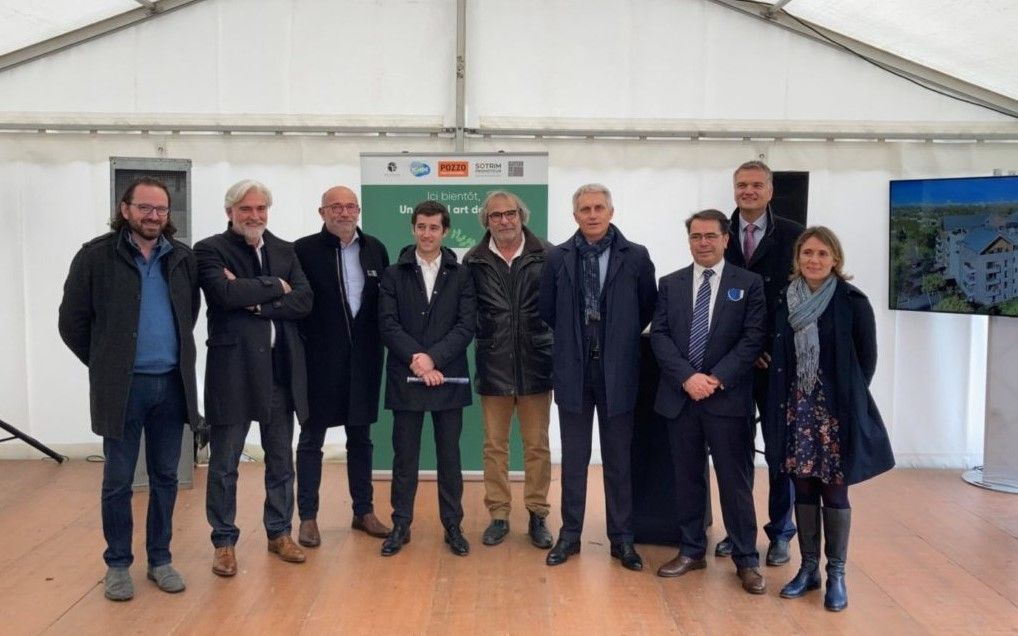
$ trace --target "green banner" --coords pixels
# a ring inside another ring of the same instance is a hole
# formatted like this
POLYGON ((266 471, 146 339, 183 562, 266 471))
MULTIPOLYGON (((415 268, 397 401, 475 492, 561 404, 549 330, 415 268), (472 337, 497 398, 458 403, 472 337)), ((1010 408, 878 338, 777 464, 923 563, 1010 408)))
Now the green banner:
MULTIPOLYGON (((505 190, 519 196, 530 210, 529 229, 539 236, 546 237, 548 217, 547 153, 420 155, 363 153, 361 157, 362 184, 361 189, 362 223, 364 231, 384 242, 394 263, 402 247, 412 243, 411 218, 414 205, 426 199, 438 200, 450 209, 452 227, 443 244, 455 251, 459 259, 483 237, 484 231, 477 217, 482 202, 491 190, 505 190)), ((482 455, 484 432, 479 396, 474 394, 473 405, 464 409, 464 425, 460 445, 463 471, 479 471, 483 469, 482 455)), ((374 444, 374 469, 391 471, 393 455, 391 439, 392 413, 383 409, 371 432, 374 444)), ((431 471, 437 469, 432 424, 426 417, 421 449, 421 470, 431 471)), ((510 444, 510 470, 523 470, 522 445, 515 419, 510 444)), ((472 381, 475 376, 473 343, 468 351, 472 381)))

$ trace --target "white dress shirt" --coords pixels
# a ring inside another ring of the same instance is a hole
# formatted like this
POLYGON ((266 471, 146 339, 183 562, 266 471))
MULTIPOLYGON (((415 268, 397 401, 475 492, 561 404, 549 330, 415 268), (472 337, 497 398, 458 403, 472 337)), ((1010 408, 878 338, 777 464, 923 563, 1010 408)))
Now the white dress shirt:
POLYGON ((708 321, 709 329, 713 319, 713 312, 720 287, 720 281, 725 263, 723 258, 718 263, 711 267, 707 268, 695 263, 693 265, 692 307, 695 308, 697 292, 703 281, 703 273, 705 269, 712 269, 714 273, 709 281, 710 291, 710 301, 708 317, 708 321))

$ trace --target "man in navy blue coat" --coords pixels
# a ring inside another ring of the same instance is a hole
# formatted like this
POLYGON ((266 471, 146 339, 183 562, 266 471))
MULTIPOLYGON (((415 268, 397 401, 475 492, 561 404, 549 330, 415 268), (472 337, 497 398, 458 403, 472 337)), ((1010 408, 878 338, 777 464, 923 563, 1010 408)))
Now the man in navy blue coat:
POLYGON ((611 543, 611 555, 631 570, 642 570, 642 560, 633 547, 631 465, 630 453, 638 385, 640 335, 652 316, 656 293, 654 267, 644 246, 628 241, 611 222, 614 212, 610 191, 600 183, 581 186, 573 195, 574 216, 579 228, 569 240, 549 250, 540 285, 540 314, 554 332, 553 359, 553 387, 559 415, 562 450, 562 527, 558 540, 546 558, 547 565, 559 565, 578 552, 583 524, 594 411, 597 410, 604 477, 608 536, 611 543))
POLYGON ((717 209, 694 213, 686 222, 694 263, 662 278, 650 341, 661 370, 655 410, 666 418, 675 470, 680 532, 680 554, 658 570, 658 576, 673 577, 706 567, 706 446, 710 446, 719 487, 723 518, 733 543, 733 559, 745 591, 762 595, 766 584, 758 569, 759 557, 755 544, 757 530, 753 497, 752 429, 746 425, 753 411, 753 366, 764 347, 766 309, 762 277, 725 262, 723 256, 728 240, 728 218, 717 209))

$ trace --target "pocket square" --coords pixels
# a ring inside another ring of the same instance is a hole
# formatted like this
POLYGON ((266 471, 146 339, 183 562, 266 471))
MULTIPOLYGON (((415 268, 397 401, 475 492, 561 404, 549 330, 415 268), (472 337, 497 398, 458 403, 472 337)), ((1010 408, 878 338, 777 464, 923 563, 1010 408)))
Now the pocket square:
POLYGON ((368 269, 366 273, 368 277, 370 277, 374 278, 378 277, 377 271, 373 269, 368 269))
POLYGON ((728 300, 737 302, 743 300, 745 292, 742 288, 729 288, 727 291, 727 296, 728 300))

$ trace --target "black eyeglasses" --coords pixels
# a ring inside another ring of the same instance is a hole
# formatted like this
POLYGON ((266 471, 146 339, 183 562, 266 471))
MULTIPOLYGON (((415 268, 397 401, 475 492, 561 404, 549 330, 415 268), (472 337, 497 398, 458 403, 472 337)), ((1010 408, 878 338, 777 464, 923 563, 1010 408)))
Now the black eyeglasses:
POLYGON ((503 218, 508 221, 513 221, 519 216, 519 209, 511 209, 499 212, 489 212, 486 218, 490 221, 501 221, 503 218))
POLYGON ((170 208, 166 206, 156 206, 144 203, 140 204, 131 203, 129 205, 133 206, 137 209, 144 215, 148 215, 154 212, 161 217, 167 216, 170 212, 170 208))

